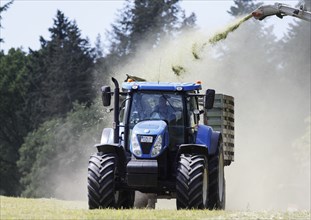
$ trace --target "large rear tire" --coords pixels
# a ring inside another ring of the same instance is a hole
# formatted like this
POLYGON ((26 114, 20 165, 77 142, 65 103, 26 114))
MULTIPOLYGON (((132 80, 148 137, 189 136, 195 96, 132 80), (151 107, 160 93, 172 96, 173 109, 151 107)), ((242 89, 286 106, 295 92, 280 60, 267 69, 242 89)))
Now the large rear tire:
POLYGON ((117 175, 117 163, 116 156, 111 153, 106 153, 104 154, 100 153, 92 155, 89 161, 88 172, 88 199, 89 209, 108 208, 132 208, 134 201, 134 191, 116 190, 115 184, 117 175))
POLYGON ((176 201, 177 209, 203 209, 207 208, 208 192, 208 166, 207 159, 202 155, 181 154, 178 164, 176 180, 176 201))
POLYGON ((212 210, 213 209, 225 209, 225 195, 226 197, 224 170, 224 157, 222 143, 220 143, 220 145, 216 154, 216 155, 210 157, 209 160, 209 195, 208 208, 212 210))

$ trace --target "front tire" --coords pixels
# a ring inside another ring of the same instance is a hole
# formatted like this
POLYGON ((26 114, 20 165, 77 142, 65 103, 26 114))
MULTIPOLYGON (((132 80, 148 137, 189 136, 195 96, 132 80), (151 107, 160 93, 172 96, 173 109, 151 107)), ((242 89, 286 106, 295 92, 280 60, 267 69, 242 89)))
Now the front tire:
POLYGON ((88 203, 90 209, 107 208, 115 206, 115 193, 116 195, 115 188, 114 178, 115 170, 115 156, 112 154, 104 154, 98 153, 91 156, 89 161, 88 172, 88 203))
POLYGON ((206 158, 202 155, 181 154, 177 169, 176 184, 176 201, 177 209, 204 209, 207 207, 208 193, 208 166, 206 158))
POLYGON ((111 153, 98 153, 93 155, 92 155, 89 161, 88 172, 88 199, 89 209, 108 208, 132 208, 134 201, 134 191, 116 190, 116 178, 118 173, 116 156, 111 153))
POLYGON ((208 207, 210 210, 215 209, 225 209, 225 198, 226 194, 225 187, 224 166, 224 157, 222 143, 221 143, 216 154, 216 155, 210 157, 209 160, 209 181, 210 179, 209 186, 209 196, 208 207))

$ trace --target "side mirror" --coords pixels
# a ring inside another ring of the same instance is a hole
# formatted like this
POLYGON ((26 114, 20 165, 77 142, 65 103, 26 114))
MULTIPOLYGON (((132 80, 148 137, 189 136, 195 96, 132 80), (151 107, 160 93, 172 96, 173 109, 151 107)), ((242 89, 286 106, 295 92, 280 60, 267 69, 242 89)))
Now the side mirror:
POLYGON ((102 94, 102 98, 103 106, 108 107, 106 106, 110 106, 111 102, 111 90, 109 86, 102 86, 101 89, 102 94))
POLYGON ((215 90, 211 89, 207 89, 209 90, 206 90, 205 97, 204 108, 207 109, 212 109, 214 104, 215 94, 215 90))

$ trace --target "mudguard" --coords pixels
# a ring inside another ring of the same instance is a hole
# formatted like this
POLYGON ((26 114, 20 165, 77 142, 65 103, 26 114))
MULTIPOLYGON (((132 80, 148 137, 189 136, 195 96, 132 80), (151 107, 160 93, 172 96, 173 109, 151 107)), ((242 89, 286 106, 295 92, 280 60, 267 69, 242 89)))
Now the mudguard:
POLYGON ((207 146, 203 144, 181 144, 178 151, 177 156, 178 154, 177 158, 179 158, 179 155, 181 154, 190 153, 188 154, 197 153, 208 156, 209 155, 207 146))
POLYGON ((201 145, 205 145, 207 146, 209 155, 214 155, 217 151, 219 139, 221 137, 220 132, 214 131, 213 130, 210 126, 202 125, 198 125, 198 128, 196 138, 196 144, 201 145))
POLYGON ((218 153, 219 142, 221 138, 221 133, 217 131, 213 131, 211 141, 211 148, 210 155, 214 155, 218 153))
POLYGON ((102 154, 109 153, 114 153, 117 157, 119 167, 119 171, 123 174, 125 174, 125 167, 127 160, 126 152, 125 151, 122 145, 120 144, 113 143, 114 141, 114 137, 113 139, 114 132, 112 128, 104 128, 102 133, 101 140, 100 144, 97 144, 93 147, 96 147, 99 153, 104 153, 102 154))

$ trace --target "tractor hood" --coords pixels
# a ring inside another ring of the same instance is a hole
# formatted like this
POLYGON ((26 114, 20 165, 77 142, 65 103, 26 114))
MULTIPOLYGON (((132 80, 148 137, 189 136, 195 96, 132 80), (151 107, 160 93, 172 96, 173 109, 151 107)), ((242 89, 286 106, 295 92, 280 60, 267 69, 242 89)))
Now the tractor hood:
POLYGON ((168 130, 166 122, 159 120, 151 120, 147 121, 143 121, 136 124, 132 130, 130 148, 131 152, 138 158, 152 158, 156 157, 162 153, 168 145, 168 130))
POLYGON ((133 130, 136 134, 157 135, 160 134, 164 131, 167 126, 167 125, 164 121, 160 120, 151 120, 149 121, 143 121, 136 124, 133 130))

